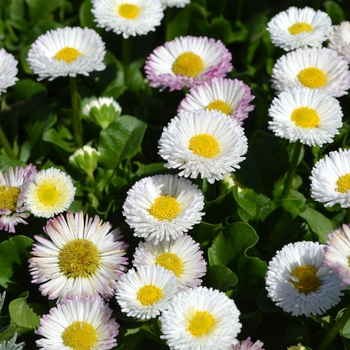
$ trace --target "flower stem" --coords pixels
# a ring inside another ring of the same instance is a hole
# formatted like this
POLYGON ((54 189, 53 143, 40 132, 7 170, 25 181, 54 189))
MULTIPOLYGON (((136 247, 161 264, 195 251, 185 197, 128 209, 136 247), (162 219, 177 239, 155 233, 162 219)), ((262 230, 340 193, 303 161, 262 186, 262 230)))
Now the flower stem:
POLYGON ((126 87, 130 88, 131 83, 130 64, 130 47, 129 38, 123 38, 123 47, 122 45, 123 53, 123 57, 124 77, 124 83, 126 87))
POLYGON ((172 14, 171 9, 170 7, 166 7, 165 12, 165 41, 167 42, 172 40, 173 38, 172 32, 171 29, 171 24, 172 14))
POLYGON ((72 117, 74 136, 76 144, 78 147, 82 147, 83 145, 82 131, 80 118, 79 113, 79 100, 77 86, 77 82, 76 77, 69 77, 70 83, 71 100, 72 112, 72 117))
POLYGON ((348 306, 342 315, 339 319, 332 327, 328 332, 318 348, 318 350, 326 350, 332 342, 333 340, 336 336, 346 324, 350 317, 350 306, 348 306))
POLYGON ((92 187, 94 191, 94 193, 96 197, 99 201, 100 203, 103 198, 101 191, 99 189, 94 176, 92 171, 88 172, 87 173, 87 174, 91 183, 92 187))
POLYGON ((1 126, 0 127, 0 141, 2 145, 5 150, 6 154, 11 158, 13 159, 17 159, 17 158, 6 136, 1 126))
POLYGON ((300 155, 301 149, 301 144, 299 140, 295 143, 294 151, 290 165, 285 182, 281 197, 282 200, 288 197, 292 183, 296 170, 298 164, 298 160, 300 155))

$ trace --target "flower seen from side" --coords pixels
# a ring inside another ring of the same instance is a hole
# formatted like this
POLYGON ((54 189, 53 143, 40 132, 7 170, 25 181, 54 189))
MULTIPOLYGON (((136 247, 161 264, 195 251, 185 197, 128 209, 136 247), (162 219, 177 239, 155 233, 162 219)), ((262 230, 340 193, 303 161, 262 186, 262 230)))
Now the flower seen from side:
POLYGON ((38 81, 47 78, 52 80, 60 76, 65 76, 76 77, 77 74, 89 75, 94 70, 100 71, 105 69, 103 62, 105 54, 105 46, 99 34, 92 29, 76 27, 66 27, 52 30, 38 37, 31 47, 28 53, 27 61, 31 69, 39 76, 38 81))
POLYGON ((333 151, 318 161, 316 163, 312 169, 310 178, 311 182, 311 197, 318 202, 324 203, 325 207, 330 207, 338 203, 343 208, 350 208, 350 150, 344 150, 340 149, 337 151, 333 151))
POLYGON ((322 145, 326 143, 331 143, 335 135, 339 133, 338 129, 343 125, 342 120, 343 114, 339 103, 337 99, 320 90, 296 87, 290 90, 284 91, 274 98, 268 113, 272 119, 269 123, 269 129, 273 131, 276 136, 287 139, 291 142, 299 141, 309 146, 322 145))
POLYGON ((318 47, 322 46, 322 43, 326 40, 332 24, 331 20, 327 13, 320 10, 316 11, 309 7, 299 8, 293 6, 284 11, 277 14, 267 23, 267 29, 270 34, 272 43, 276 46, 288 51, 307 46, 318 47))
POLYGON ((56 168, 47 168, 49 169, 39 171, 35 176, 33 180, 29 185, 28 190, 26 194, 25 203, 28 209, 34 216, 39 217, 49 218, 67 210, 74 199, 75 192, 76 190, 69 175, 56 168))
POLYGON ((341 56, 345 58, 349 63, 350 59, 350 23, 349 21, 345 21, 340 23, 340 25, 333 26, 329 34, 329 41, 328 48, 329 48, 335 51, 341 56))
POLYGON ((98 27, 101 27, 108 31, 111 30, 117 34, 122 34, 125 39, 131 36, 144 35, 151 31, 155 31, 155 27, 159 26, 164 15, 162 3, 158 0, 92 0, 92 12, 98 27))
POLYGON ((38 348, 47 350, 51 349, 102 350, 112 349, 117 346, 117 342, 115 338, 119 332, 119 325, 112 316, 112 310, 104 303, 100 297, 76 297, 69 299, 53 308, 50 309, 49 314, 42 316, 38 329, 34 332, 42 337, 36 341, 38 348))
POLYGON ((342 291, 343 287, 340 278, 335 274, 330 273, 330 269, 322 264, 323 260, 325 246, 315 242, 302 241, 288 244, 278 251, 269 263, 266 278, 266 288, 269 296, 283 311, 288 312, 295 316, 305 315, 306 317, 321 315, 339 302, 342 295, 342 291))
POLYGON ((14 57, 12 54, 8 53, 5 49, 1 48, 0 51, 0 94, 6 92, 8 87, 15 85, 15 84, 18 79, 16 76, 18 72, 18 67, 17 69, 18 62, 14 57))
POLYGON ((173 272, 177 278, 178 285, 181 290, 197 286, 201 284, 201 277, 205 275, 206 271, 206 262, 203 257, 203 253, 200 249, 199 244, 196 242, 189 236, 185 234, 176 239, 163 240, 156 246, 152 241, 144 242, 140 242, 134 254, 133 266, 137 267, 145 265, 159 265, 173 272))
POLYGON ((161 87, 161 91, 168 87, 172 90, 180 90, 184 87, 192 87, 217 77, 224 77, 232 68, 231 60, 232 56, 222 42, 211 38, 203 37, 185 36, 187 37, 178 37, 173 40, 166 43, 162 46, 157 47, 148 57, 146 61, 145 68, 146 76, 153 88, 161 87))
POLYGON ((233 349, 234 350, 264 350, 263 347, 264 343, 259 340, 253 343, 250 337, 249 336, 247 339, 239 343, 237 343, 233 349))
POLYGON ((198 189, 197 185, 192 184, 191 181, 181 178, 176 175, 157 175, 150 177, 146 177, 135 183, 131 189, 127 192, 127 197, 123 206, 123 213, 125 220, 134 231, 135 236, 144 238, 148 241, 152 239, 154 244, 158 244, 159 241, 165 240, 176 239, 192 228, 194 225, 199 223, 204 213, 201 212, 204 206, 204 197, 202 192, 198 189))
POLYGON ((98 163, 98 158, 100 154, 97 150, 87 145, 86 145, 74 152, 69 158, 69 163, 76 167, 77 168, 91 175, 96 168, 98 163))
POLYGON ((235 119, 229 118, 222 113, 214 110, 200 110, 189 112, 181 112, 178 116, 174 117, 164 129, 159 141, 159 155, 168 162, 163 166, 170 168, 177 168, 182 171, 178 174, 181 176, 195 178, 199 176, 203 179, 206 178, 210 184, 223 179, 225 174, 229 174, 239 167, 239 163, 245 159, 244 155, 247 151, 247 139, 242 128, 235 119))
POLYGON ((7 172, 0 172, 0 230, 4 230, 15 234, 15 226, 18 224, 28 224, 25 220, 30 214, 25 203, 25 198, 30 184, 33 180, 36 173, 36 167, 31 164, 26 167, 17 167, 14 169, 10 166, 7 172))
POLYGON ((272 87, 279 93, 282 91, 291 89, 294 87, 306 87, 312 89, 321 89, 325 92, 335 97, 339 97, 345 95, 350 86, 350 73, 347 61, 341 57, 333 50, 326 48, 301 48, 290 52, 280 57, 274 65, 272 73, 272 87))
POLYGON ((249 87, 241 81, 236 79, 214 78, 209 82, 205 82, 199 86, 193 87, 183 100, 181 102, 178 108, 178 113, 185 111, 191 111, 200 109, 217 110, 237 120, 239 124, 243 124, 243 120, 248 117, 248 113, 254 109, 254 106, 249 104, 254 98, 249 87))
POLYGON ((141 319, 148 319, 156 317, 168 307, 169 301, 173 298, 177 291, 177 283, 175 275, 171 271, 164 269, 162 266, 149 265, 145 266, 139 266, 137 270, 132 268, 125 274, 121 278, 117 283, 116 298, 123 312, 129 316, 141 319))
POLYGON ((30 273, 32 277, 32 282, 40 285, 39 289, 43 295, 47 295, 49 299, 56 299, 63 300, 73 295, 84 296, 101 295, 108 300, 115 294, 116 282, 124 272, 127 263, 126 252, 127 244, 121 240, 122 236, 119 229, 111 230, 110 223, 102 221, 97 215, 93 218, 85 217, 81 211, 75 214, 68 212, 65 218, 62 214, 57 217, 49 220, 43 231, 48 235, 49 239, 39 236, 34 236, 36 241, 33 247, 32 256, 29 260, 30 273))
POLYGON ((238 343, 237 336, 241 328, 241 324, 239 320, 240 313, 233 300, 229 298, 222 292, 204 287, 198 287, 178 293, 171 301, 160 317, 161 327, 161 338, 164 339, 171 350, 196 349, 217 349, 228 350, 238 343))

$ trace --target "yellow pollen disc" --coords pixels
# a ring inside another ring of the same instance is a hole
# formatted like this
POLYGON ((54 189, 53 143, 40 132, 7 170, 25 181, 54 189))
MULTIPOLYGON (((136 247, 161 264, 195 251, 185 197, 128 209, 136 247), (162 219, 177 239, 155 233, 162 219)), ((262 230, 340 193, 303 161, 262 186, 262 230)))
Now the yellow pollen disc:
POLYGON ((157 198, 156 199, 149 210, 149 213, 154 217, 159 220, 166 220, 170 221, 177 217, 181 211, 181 207, 179 202, 174 198, 170 196, 161 196, 157 198))
POLYGON ((309 67, 311 68, 306 68, 301 71, 297 76, 298 79, 301 84, 306 87, 311 88, 321 88, 327 84, 327 77, 325 73, 320 69, 319 68, 309 67))
POLYGON ((229 104, 222 100, 218 99, 209 103, 206 107, 207 109, 212 110, 217 110, 227 115, 230 115, 233 111, 232 107, 229 104))
POLYGON ((157 256, 156 260, 156 264, 161 266, 168 270, 172 271, 177 277, 181 276, 181 275, 183 271, 183 263, 181 259, 176 255, 170 252, 166 252, 157 256))
POLYGON ((147 306, 151 305, 157 302, 163 297, 163 293, 161 289, 159 287, 152 285, 146 285, 142 287, 141 287, 138 292, 137 294, 137 298, 140 302, 142 305, 147 306))
POLYGON ((206 158, 213 158, 217 156, 219 154, 220 150, 220 146, 218 142, 213 136, 206 134, 199 134, 192 137, 189 142, 189 148, 193 153, 206 158))
POLYGON ((211 314, 206 311, 197 311, 190 321, 187 329, 193 336, 197 337, 199 336, 208 334, 214 323, 215 319, 211 314))
POLYGON ((319 126, 320 120, 320 119, 317 113, 314 109, 307 107, 299 107, 294 110, 291 115, 291 119, 294 123, 296 126, 304 128, 314 128, 319 126))
POLYGON ((139 7, 133 4, 129 4, 127 3, 119 6, 118 11, 119 15, 127 19, 134 19, 138 16, 139 12, 139 7))
POLYGON ((62 334, 62 339, 65 346, 70 348, 74 350, 88 350, 92 349, 95 345, 98 339, 96 329, 89 323, 85 321, 76 321, 71 324, 66 328, 62 334))
POLYGON ((350 174, 346 174, 340 177, 339 178, 336 183, 337 187, 337 189, 336 190, 341 193, 347 193, 350 189, 350 174))
POLYGON ((83 54, 81 52, 74 48, 70 47, 65 47, 57 52, 54 58, 58 60, 63 60, 67 63, 69 63, 76 60, 78 56, 83 56, 83 54))
POLYGON ((53 185, 49 184, 45 184, 38 189, 38 196, 40 201, 45 205, 53 205, 57 200, 59 196, 59 194, 55 187, 53 185))
POLYGON ((178 57, 174 63, 173 64, 172 69, 173 73, 179 75, 181 74, 190 77, 197 77, 204 69, 205 68, 204 63, 200 56, 192 52, 185 52, 178 56, 178 57))
POLYGON ((84 239, 76 239, 66 243, 60 251, 58 258, 59 262, 59 266, 62 272, 66 277, 73 278, 81 277, 85 278, 90 276, 94 274, 98 268, 100 260, 99 255, 99 251, 95 245, 91 241, 84 239))
POLYGON ((317 290, 321 284, 321 282, 317 276, 316 278, 316 274, 318 270, 315 266, 302 265, 294 270, 291 274, 294 277, 298 278, 299 281, 295 281, 291 280, 290 281, 293 285, 300 293, 309 294, 309 293, 317 291, 317 290))
POLYGON ((15 209, 20 192, 20 189, 16 187, 10 186, 0 186, 0 209, 6 208, 7 209, 12 211, 15 209))
POLYGON ((314 29, 313 28, 310 24, 303 22, 297 22, 288 28, 289 33, 292 35, 301 34, 299 33, 306 32, 310 32, 314 29))

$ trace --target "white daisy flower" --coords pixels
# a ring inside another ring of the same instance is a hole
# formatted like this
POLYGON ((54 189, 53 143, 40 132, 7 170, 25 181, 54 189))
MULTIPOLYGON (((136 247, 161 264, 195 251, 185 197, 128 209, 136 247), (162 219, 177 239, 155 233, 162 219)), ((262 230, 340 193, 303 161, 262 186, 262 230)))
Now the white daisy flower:
POLYGON ((270 34, 272 43, 276 46, 288 51, 307 46, 317 47, 321 47, 323 42, 326 40, 332 25, 331 19, 328 14, 319 10, 316 11, 309 7, 299 8, 293 6, 284 11, 279 13, 270 20, 267 24, 267 29, 270 34))
POLYGON ((182 112, 178 116, 174 117, 164 129, 159 142, 159 155, 168 162, 164 166, 168 168, 178 168, 182 171, 178 175, 186 177, 197 178, 199 174, 203 180, 205 177, 209 183, 213 183, 217 180, 222 180, 225 174, 229 174, 239 167, 239 163, 246 158, 242 156, 247 152, 247 139, 241 126, 234 119, 228 118, 223 113, 213 110, 198 110, 200 111, 182 112))
POLYGON ((190 4, 191 0, 160 0, 161 3, 166 7, 173 7, 182 8, 189 4, 190 4))
POLYGON ((100 297, 81 297, 66 300, 63 304, 59 304, 55 307, 50 309, 50 313, 41 317, 39 328, 34 332, 43 337, 36 341, 37 346, 42 349, 48 350, 57 349, 70 349, 81 350, 85 349, 94 350, 105 350, 114 348, 118 345, 115 338, 118 334, 119 325, 112 316, 112 310, 104 303, 100 297))
POLYGON ((264 350, 263 347, 264 343, 259 340, 257 340, 254 344, 249 336, 247 339, 239 343, 234 346, 233 350, 264 350))
POLYGON ((141 319, 148 319, 157 317, 164 309, 168 307, 169 301, 173 298, 177 291, 177 283, 175 275, 171 271, 167 270, 160 266, 149 265, 147 266, 140 266, 137 270, 131 269, 121 277, 117 284, 116 298, 121 308, 121 310, 129 316, 141 319))
POLYGON ((140 242, 134 254, 133 266, 137 267, 145 265, 159 265, 172 272, 176 275, 178 284, 180 289, 187 289, 191 287, 195 287, 201 284, 201 277, 205 275, 206 271, 206 262, 203 257, 203 254, 198 243, 194 241, 191 237, 185 234, 176 239, 170 239, 170 241, 163 240, 156 246, 152 241, 146 242, 140 242))
POLYGON ((162 339, 165 339, 167 344, 171 350, 200 349, 214 349, 227 350, 232 349, 232 346, 238 343, 237 336, 241 328, 241 324, 239 320, 240 313, 233 300, 229 298, 223 293, 217 290, 210 289, 203 287, 198 287, 178 293, 171 301, 166 310, 163 311, 160 317, 161 325, 162 339))
POLYGON ((341 56, 345 58, 349 63, 350 59, 350 23, 349 21, 345 21, 340 23, 340 25, 334 26, 333 25, 331 31, 329 34, 328 39, 329 37, 329 41, 328 48, 329 48, 335 51, 341 56))
POLYGON ((127 260, 124 256, 128 245, 121 240, 123 236, 118 228, 110 232, 111 224, 103 221, 96 215, 93 219, 86 216, 85 222, 83 212, 74 213, 68 212, 65 218, 62 214, 53 219, 48 220, 47 224, 44 228, 44 232, 48 235, 49 239, 39 236, 33 236, 37 242, 33 245, 32 256, 29 260, 29 270, 32 277, 32 282, 40 284, 41 293, 51 299, 64 299, 72 295, 78 295, 89 296, 101 294, 106 299, 110 298, 115 294, 116 282, 124 272, 127 260))
POLYGON ((213 78, 210 82, 205 82, 199 86, 193 87, 183 100, 181 102, 178 108, 178 114, 182 111, 191 111, 201 109, 217 110, 237 120, 239 124, 243 125, 243 120, 248 117, 248 113, 254 109, 254 106, 248 104, 255 98, 251 93, 251 88, 242 82, 242 81, 235 79, 213 78))
POLYGON ((27 61, 34 73, 39 75, 38 81, 47 78, 52 80, 60 76, 69 76, 74 77, 78 74, 89 75, 89 73, 95 70, 100 71, 106 69, 103 63, 103 59, 105 55, 105 45, 100 36, 93 29, 76 27, 66 27, 52 30, 38 37, 29 50, 27 61))
POLYGON ((6 92, 7 88, 14 85, 18 79, 16 76, 18 72, 17 66, 18 62, 14 57, 12 54, 8 53, 5 49, 1 48, 0 51, 0 94, 6 92))
POLYGON ((291 143, 298 140, 302 143, 311 146, 317 145, 321 146, 325 143, 331 143, 335 135, 339 133, 338 129, 343 125, 342 120, 343 114, 338 100, 321 90, 297 87, 290 90, 284 91, 274 98, 268 112, 272 119, 269 123, 269 129, 273 131, 276 136, 288 139, 291 143))
POLYGON ((33 179, 36 173, 36 167, 31 164, 26 167, 17 167, 14 169, 11 167, 8 168, 8 172, 0 172, 0 230, 4 230, 15 234, 15 226, 20 223, 23 224, 28 224, 24 219, 28 218, 30 214, 27 210, 27 207, 24 202, 29 186, 33 179))
POLYGON ((294 87, 307 87, 313 89, 322 89, 327 93, 335 97, 339 97, 346 94, 350 86, 350 73, 347 61, 342 58, 333 50, 326 48, 301 48, 288 53, 280 57, 275 64, 272 73, 272 87, 279 92, 290 89, 294 87))
POLYGON ((209 81, 215 77, 224 77, 232 68, 231 60, 232 56, 222 42, 211 38, 203 37, 185 36, 187 37, 178 37, 171 41, 167 42, 162 46, 157 47, 149 56, 146 61, 145 68, 146 75, 152 87, 160 87, 163 91, 166 87, 170 87, 170 91, 179 90, 186 86, 190 88, 205 81, 209 81))
POLYGON ((326 207, 330 207, 336 204, 340 204, 342 208, 350 208, 350 150, 343 150, 339 149, 338 151, 333 151, 317 162, 312 169, 310 178, 311 182, 311 197, 317 201, 323 203, 326 207))
POLYGON ((294 316, 306 315, 307 317, 321 315, 339 302, 343 287, 340 278, 335 274, 330 274, 330 269, 322 264, 325 246, 321 245, 317 242, 312 242, 302 241, 288 244, 281 249, 269 263, 266 279, 266 288, 268 292, 268 296, 280 307, 286 312, 290 313, 294 316))
POLYGON ((328 235, 328 238, 323 261, 324 265, 330 268, 332 272, 336 273, 341 279, 344 285, 349 286, 350 284, 350 268, 349 264, 350 250, 350 229, 349 224, 343 224, 343 225, 328 235))
POLYGON ((172 238, 175 239, 192 228, 196 224, 200 222, 204 213, 201 212, 204 206, 204 196, 200 189, 188 180, 181 178, 176 175, 157 175, 150 177, 146 177, 135 183, 131 189, 127 192, 127 197, 123 206, 123 213, 129 226, 134 229, 134 236, 141 237, 150 240, 154 239, 154 244, 157 244, 164 239, 168 241, 172 238))
POLYGON ((128 38, 129 36, 144 35, 151 31, 155 31, 155 27, 159 26, 164 15, 163 10, 163 6, 159 0, 92 0, 92 9, 91 11, 94 15, 98 27, 106 28, 107 32, 111 30, 117 34, 122 34, 124 38, 128 38))
POLYGON ((47 168, 49 169, 39 171, 35 176, 33 180, 30 184, 26 196, 25 203, 32 214, 37 217, 49 218, 68 209, 74 199, 76 189, 75 188, 70 177, 59 169, 53 168, 47 168))

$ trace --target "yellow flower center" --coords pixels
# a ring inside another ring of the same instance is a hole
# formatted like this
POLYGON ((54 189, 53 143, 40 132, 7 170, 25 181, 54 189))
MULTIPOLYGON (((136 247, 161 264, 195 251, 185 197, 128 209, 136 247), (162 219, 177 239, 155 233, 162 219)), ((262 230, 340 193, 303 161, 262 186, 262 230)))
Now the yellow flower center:
POLYGON ((192 137, 189 142, 189 148, 193 153, 206 158, 212 158, 216 157, 219 153, 220 151, 220 147, 219 143, 213 136, 206 134, 199 134, 192 137))
POLYGON ((126 18, 127 19, 134 19, 138 16, 139 12, 139 7, 133 4, 130 4, 126 3, 121 5, 120 5, 118 9, 118 14, 122 17, 126 18))
POLYGON ((310 32, 314 29, 313 28, 310 24, 303 22, 297 22, 288 28, 289 33, 292 35, 301 34, 299 33, 306 32, 310 32))
POLYGON ((41 186, 38 191, 38 195, 40 202, 41 202, 45 205, 53 205, 57 200, 59 196, 59 193, 55 187, 56 186, 54 186, 50 184, 46 184, 42 186, 41 186))
POLYGON ((229 104, 222 100, 218 99, 209 103, 206 107, 207 109, 212 110, 217 110, 227 115, 230 115, 233 111, 233 109, 229 104))
POLYGON ((317 113, 314 109, 307 107, 299 107, 294 110, 291 115, 291 120, 294 122, 296 126, 304 128, 314 128, 319 126, 320 120, 320 119, 317 113))
POLYGON ((204 69, 205 68, 204 63, 200 56, 192 52, 185 52, 178 56, 178 57, 173 64, 172 69, 174 74, 180 75, 181 74, 190 77, 197 77, 204 69))
POLYGON ((100 259, 99 255, 99 251, 95 245, 91 241, 84 239, 75 239, 65 244, 61 250, 58 257, 59 262, 59 266, 61 270, 64 275, 70 278, 75 278, 80 277, 87 278, 95 273, 99 266, 100 259))
POLYGON ((181 212, 181 208, 180 204, 177 200, 177 199, 170 196, 161 196, 157 198, 156 199, 149 210, 149 213, 154 217, 159 220, 166 220, 170 221, 177 217, 180 212, 181 212))
POLYGON ((197 311, 190 321, 187 329, 193 336, 197 337, 203 335, 205 335, 209 333, 215 321, 215 319, 211 314, 206 311, 197 311))
POLYGON ((183 271, 183 263, 182 261, 177 255, 170 252, 166 252, 157 256, 156 260, 156 264, 161 266, 168 270, 172 271, 177 277, 181 276, 181 275, 183 271))
POLYGON ((297 278, 299 280, 297 281, 290 280, 290 281, 293 285, 300 293, 309 294, 309 293, 317 291, 317 290, 321 284, 321 282, 317 276, 316 278, 316 274, 318 270, 316 267, 307 265, 303 265, 299 267, 298 267, 294 270, 293 270, 291 274, 292 276, 297 278))
POLYGON ((7 209, 12 211, 15 209, 20 192, 20 189, 16 187, 10 186, 0 186, 0 209, 6 208, 7 209))
POLYGON ((301 71, 297 76, 298 79, 301 84, 306 87, 311 88, 321 88, 327 84, 327 77, 326 75, 321 69, 313 67, 309 67, 311 68, 306 68, 301 71))
POLYGON ((140 302, 142 305, 147 306, 151 305, 157 302, 163 297, 163 293, 161 289, 159 287, 152 285, 146 285, 142 287, 141 287, 138 292, 137 294, 137 298, 140 302))
POLYGON ((336 181, 337 188, 336 190, 341 193, 347 193, 350 189, 350 173, 348 174, 343 175, 336 181))
POLYGON ((96 329, 89 323, 85 321, 76 321, 71 324, 66 328, 62 334, 62 339, 65 346, 70 348, 74 350, 88 350, 92 349, 95 345, 98 339, 96 329))
POLYGON ((76 49, 72 47, 65 47, 57 52, 54 58, 58 60, 63 60, 67 63, 71 63, 71 62, 76 60, 78 56, 83 56, 83 54, 79 51, 76 49))

